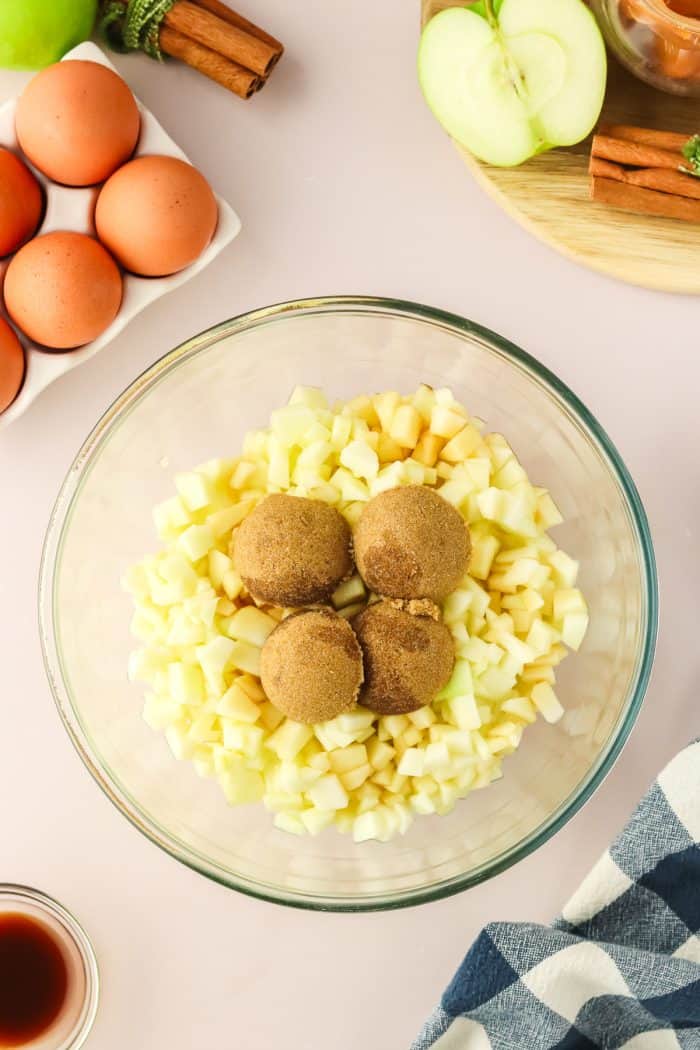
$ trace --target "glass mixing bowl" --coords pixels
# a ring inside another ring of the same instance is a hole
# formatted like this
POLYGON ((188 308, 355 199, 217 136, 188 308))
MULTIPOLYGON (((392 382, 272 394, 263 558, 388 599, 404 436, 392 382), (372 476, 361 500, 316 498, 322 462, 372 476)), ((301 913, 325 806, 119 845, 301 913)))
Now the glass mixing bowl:
POLYGON ((431 308, 392 300, 344 297, 293 302, 255 311, 217 326, 182 344, 137 379, 102 418, 80 451, 60 493, 48 528, 40 581, 41 632, 48 675, 62 719, 87 768, 117 807, 153 842, 194 869, 230 887, 269 900, 316 909, 359 910, 396 907, 439 898, 478 883, 522 859, 557 832, 593 793, 617 757, 638 714, 652 664, 657 622, 657 587, 652 546, 644 509, 623 462, 596 420, 559 380, 521 350, 476 324, 431 308), (422 382, 451 387, 457 398, 511 442, 534 482, 549 487, 566 520, 555 532, 558 542, 581 563, 580 582, 590 605, 591 626, 582 650, 562 664, 558 692, 567 713, 556 727, 540 722, 528 729, 519 750, 504 763, 505 777, 459 803, 448 817, 419 817, 406 835, 390 842, 357 844, 330 828, 316 838, 298 838, 275 829, 263 805, 229 808, 216 782, 199 779, 192 765, 174 760, 164 739, 141 720, 142 688, 127 682, 131 598, 119 588, 122 571, 157 545, 150 515, 153 505, 172 494, 172 474, 213 457, 236 454, 247 429, 266 424, 271 410, 285 403, 295 384, 321 386, 333 399, 393 388, 409 393, 422 382))

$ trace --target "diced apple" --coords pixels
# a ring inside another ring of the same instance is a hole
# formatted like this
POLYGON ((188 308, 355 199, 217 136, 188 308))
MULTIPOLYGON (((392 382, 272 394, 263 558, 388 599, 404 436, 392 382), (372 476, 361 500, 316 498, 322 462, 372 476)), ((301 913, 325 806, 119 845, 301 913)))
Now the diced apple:
POLYGON ((561 622, 568 613, 587 612, 586 603, 580 590, 576 588, 562 588, 555 591, 552 598, 553 616, 555 620, 561 622))
POLYGON ((178 662, 169 664, 168 669, 168 688, 170 697, 179 704, 197 705, 204 702, 206 695, 204 679, 201 669, 197 665, 178 662))
POLYGON ((446 686, 439 692, 437 698, 441 700, 449 700, 457 696, 466 696, 473 695, 474 691, 471 666, 467 659, 457 659, 450 679, 446 686))
POLYGON ((224 572, 222 578, 223 588, 228 598, 233 601, 240 595, 243 585, 241 578, 235 569, 231 569, 224 572))
POLYGON ((313 736, 313 727, 286 719, 266 741, 266 746, 272 750, 281 760, 292 761, 313 736))
POLYGON ((273 411, 270 418, 270 424, 272 433, 283 448, 288 449, 294 446, 302 446, 306 434, 316 421, 316 412, 303 403, 289 404, 284 408, 273 411))
POLYGON ((373 399, 373 405, 383 431, 389 432, 394 415, 401 402, 401 397, 399 393, 393 391, 377 395, 373 399))
POLYGON ((360 601, 364 601, 366 597, 366 592, 364 584, 359 575, 354 575, 348 580, 338 586, 332 596, 332 601, 334 608, 341 609, 345 606, 353 604, 360 601))
POLYGON ((209 525, 191 525, 180 535, 177 541, 178 548, 194 563, 205 557, 214 545, 215 537, 209 525))
POLYGON ((261 753, 265 731, 262 726, 237 722, 227 718, 220 718, 223 731, 223 743, 225 747, 249 757, 253 757, 261 753))
POLYGON ((465 503, 473 489, 473 485, 470 480, 463 478, 457 479, 453 477, 445 482, 438 489, 440 495, 446 500, 455 506, 459 508, 465 503))
POLYGON ((588 629, 589 621, 589 616, 587 612, 583 611, 567 613, 563 618, 561 634, 562 642, 576 652, 582 644, 588 629))
POLYGON ((414 406, 422 416, 425 423, 429 423, 432 411, 437 401, 435 392, 433 388, 426 384, 421 384, 411 399, 414 406))
POLYGON ((505 460, 495 473, 493 479, 493 483, 496 487, 504 489, 510 489, 528 480, 526 472, 513 454, 505 460))
POLYGON ((536 515, 540 527, 547 530, 563 522, 563 517, 550 494, 546 490, 538 495, 536 515))
POLYGON ((206 524, 211 530, 217 540, 221 537, 230 533, 252 510, 256 501, 252 499, 242 499, 237 503, 230 507, 220 509, 208 515, 206 524))
POLYGON ((346 772, 338 774, 342 785, 347 792, 352 792, 358 789, 373 773, 373 767, 366 763, 346 772))
POLYGON ((234 646, 230 656, 230 664, 240 670, 255 675, 259 675, 260 671, 260 663, 261 649, 257 646, 242 640, 234 640, 234 646))
POLYGON ((564 714, 564 710, 550 685, 546 683, 539 683, 533 687, 531 695, 532 701, 548 723, 557 723, 564 714))
POLYGON ((398 767, 398 773, 404 776, 422 776, 424 772, 425 760, 425 755, 424 751, 415 747, 411 747, 406 749, 401 757, 398 767))
POLYGON ((290 466, 289 451, 275 435, 271 435, 268 440, 267 451, 269 464, 268 469, 268 480, 270 485, 277 489, 287 489, 290 484, 290 466))
POLYGON ((402 483, 403 464, 395 462, 385 467, 381 468, 377 476, 370 484, 370 495, 373 497, 384 491, 397 487, 402 483))
POLYGON ((404 448, 414 449, 418 441, 423 423, 420 415, 414 406, 410 404, 402 404, 397 407, 393 415, 388 429, 389 435, 397 444, 404 448))
POLYGON ((314 807, 312 808, 303 810, 299 815, 306 831, 313 836, 318 835, 322 831, 333 823, 335 819, 335 810, 322 810, 314 807))
POLYGON ((555 580, 560 587, 569 588, 574 587, 576 582, 579 566, 577 562, 568 556, 565 552, 558 550, 549 555, 548 562, 553 571, 555 580))
POLYGON ((467 730, 478 729, 483 722, 473 693, 469 695, 459 695, 448 699, 445 703, 445 708, 455 725, 460 729, 467 730))
POLYGON ((364 744, 354 744, 330 753, 329 756, 330 767, 333 772, 338 774, 345 773, 366 764, 368 760, 367 750, 364 744))
POLYGON ((190 516, 181 499, 175 496, 159 504, 154 508, 153 515, 154 523, 159 537, 164 540, 168 540, 178 535, 181 530, 187 527, 190 522, 190 516))
POLYGON ((197 659, 206 676, 210 675, 215 678, 221 675, 231 660, 237 644, 230 639, 222 636, 217 636, 205 645, 199 646, 197 650, 197 659))
POLYGON ((324 440, 318 440, 304 446, 299 453, 296 462, 294 474, 295 480, 299 481, 300 473, 303 471, 309 470, 316 473, 317 478, 319 469, 333 456, 334 450, 333 446, 330 441, 324 440))
POLYGON ((267 701, 260 704, 260 719, 265 729, 272 733, 283 722, 285 717, 282 712, 274 706, 271 702, 267 701))
POLYGON ((322 776, 307 792, 309 799, 317 808, 325 810, 337 810, 344 809, 348 804, 348 796, 338 777, 333 773, 329 773, 322 776))
POLYGON ((212 502, 214 495, 212 483, 206 476, 196 471, 192 471, 175 475, 175 486, 186 508, 191 512, 204 508, 212 502))
POLYGON ((346 446, 351 437, 352 429, 352 419, 346 416, 336 415, 333 420, 331 431, 331 442, 335 449, 339 451, 346 446))
POLYGON ((485 580, 489 577, 494 559, 500 548, 500 543, 497 537, 493 535, 483 535, 477 538, 473 538, 469 569, 471 575, 478 579, 485 580))
POLYGON ((506 700, 501 704, 501 710, 508 714, 521 719, 529 724, 536 720, 536 715, 534 706, 526 697, 514 697, 506 700))
POLYGON ((327 397, 320 388, 305 386, 296 386, 289 397, 288 405, 302 405, 313 410, 315 413, 326 410, 329 408, 327 397))
POLYGON ((188 732, 189 738, 197 744, 216 742, 220 742, 221 738, 221 732, 219 728, 216 716, 208 711, 203 710, 193 716, 188 732))
POLYGON ((340 455, 340 463, 352 473, 355 477, 370 480, 376 477, 379 469, 379 458, 376 452, 365 442, 361 440, 353 440, 342 451, 340 455))
POLYGON ((393 463, 402 460, 406 455, 407 450, 403 448, 396 442, 385 432, 376 433, 377 440, 376 451, 381 464, 393 463))
MULTIPOLYGON (((229 626, 228 633, 232 638, 248 643, 253 646, 261 649, 268 637, 277 625, 273 618, 254 606, 245 606, 237 611, 232 617, 229 626)), ((257 670, 249 672, 257 675, 257 670)), ((242 670, 249 670, 247 667, 242 670)))
POLYGON ((245 490, 256 473, 257 467, 255 463, 243 459, 238 462, 233 471, 229 483, 230 488, 237 491, 241 491, 245 490))
POLYGON ((227 555, 218 550, 214 549, 209 551, 208 566, 208 575, 215 589, 222 590, 224 574, 233 569, 233 562, 227 555))
MULTIPOLYGON (((198 575, 187 558, 179 552, 174 552, 160 559, 157 568, 157 576, 169 586, 170 590, 176 595, 176 600, 182 600, 192 595, 198 583, 198 575)), ((153 600, 158 604, 155 594, 155 578, 152 577, 153 600)))
POLYGON ((441 459, 454 464, 461 463, 473 454, 482 445, 482 438, 478 430, 462 419, 462 427, 444 446, 440 454, 441 459))
POLYGON ((432 411, 429 428, 432 433, 449 441, 465 427, 465 417, 452 408, 445 405, 436 404, 432 411))
POLYGON ((423 792, 418 792, 410 797, 409 803, 416 813, 423 815, 427 815, 435 813, 435 804, 430 796, 423 792))
POLYGON ((413 458, 427 467, 434 468, 438 461, 441 452, 445 443, 444 439, 426 430, 421 435, 416 444, 412 454, 413 458))
POLYGON ((232 720, 247 723, 256 723, 261 715, 261 709, 235 681, 218 702, 216 708, 217 714, 232 720))

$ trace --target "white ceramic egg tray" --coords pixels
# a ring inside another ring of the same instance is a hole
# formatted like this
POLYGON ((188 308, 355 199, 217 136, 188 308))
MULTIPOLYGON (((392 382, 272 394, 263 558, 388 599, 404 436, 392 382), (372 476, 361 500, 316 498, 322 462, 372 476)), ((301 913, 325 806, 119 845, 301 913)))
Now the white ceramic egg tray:
MULTIPOLYGON (((123 298, 120 310, 114 322, 95 340, 75 350, 52 352, 36 346, 21 333, 17 333, 25 349, 27 370, 23 386, 16 400, 0 417, 0 430, 21 415, 37 396, 58 377, 78 366, 103 349, 143 309, 159 297, 181 285, 209 264, 237 235, 241 228, 240 219, 232 208, 217 195, 218 224, 214 237, 200 257, 186 269, 165 278, 141 278, 127 273, 123 274, 123 298)), ((51 183, 23 157, 41 184, 45 195, 45 214, 37 234, 60 230, 67 230, 94 234, 93 211, 99 187, 71 188, 51 183)), ((163 129, 155 118, 137 99, 141 117, 141 130, 134 156, 145 154, 164 154, 188 160, 184 153, 163 129)), ((19 153, 14 125, 17 101, 16 97, 0 107, 0 145, 19 153)), ((113 68, 101 50, 89 41, 78 46, 65 55, 63 61, 74 59, 91 60, 113 68)), ((1 282, 10 259, 0 261, 1 282)), ((0 313, 8 320, 4 305, 0 305, 0 313)))

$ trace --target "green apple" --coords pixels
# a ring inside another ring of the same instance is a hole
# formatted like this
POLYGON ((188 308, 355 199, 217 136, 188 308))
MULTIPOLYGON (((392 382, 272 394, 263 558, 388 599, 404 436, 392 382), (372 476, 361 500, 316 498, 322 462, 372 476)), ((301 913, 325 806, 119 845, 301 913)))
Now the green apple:
POLYGON ((38 69, 57 61, 70 49, 88 38, 92 31, 97 9, 97 0, 0 0, 0 66, 13 69, 38 69))
POLYGON ((593 16, 581 0, 482 0, 470 7, 451 7, 437 14, 424 28, 419 48, 418 67, 420 85, 431 110, 450 135, 484 161, 497 166, 516 166, 534 155, 557 146, 570 146, 584 139, 594 127, 602 108, 606 82, 606 55, 602 36, 593 16))

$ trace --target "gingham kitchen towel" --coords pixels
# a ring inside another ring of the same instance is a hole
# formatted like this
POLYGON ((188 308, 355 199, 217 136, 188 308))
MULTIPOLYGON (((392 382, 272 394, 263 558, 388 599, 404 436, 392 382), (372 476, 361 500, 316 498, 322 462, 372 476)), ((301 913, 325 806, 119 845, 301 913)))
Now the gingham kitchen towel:
POLYGON ((683 750, 662 772, 621 835, 593 869, 552 927, 497 922, 486 927, 479 935, 412 1050, 625 1050, 700 1050, 700 741, 683 750))

